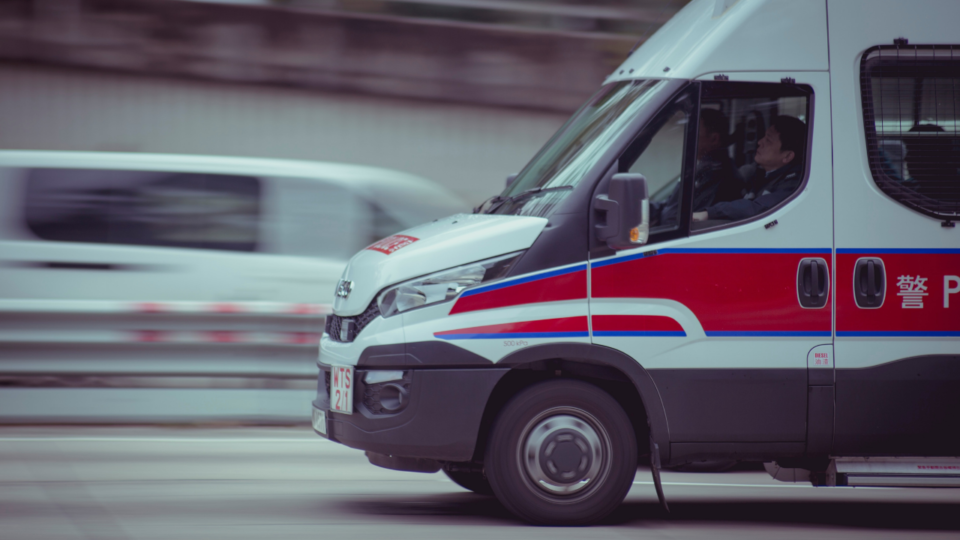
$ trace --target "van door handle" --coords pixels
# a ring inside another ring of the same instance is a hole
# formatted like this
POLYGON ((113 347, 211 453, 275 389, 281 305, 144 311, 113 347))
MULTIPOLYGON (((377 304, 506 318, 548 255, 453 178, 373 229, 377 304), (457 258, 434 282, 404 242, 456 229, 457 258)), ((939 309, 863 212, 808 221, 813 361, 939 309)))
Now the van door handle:
POLYGON ((885 271, 882 259, 878 258, 861 258, 856 263, 854 271, 854 285, 855 301, 860 308, 877 308, 882 305, 885 291, 885 271))
POLYGON ((829 274, 826 261, 820 258, 806 258, 801 260, 798 270, 797 282, 798 292, 798 300, 803 308, 820 308, 825 306, 828 297, 829 285, 829 274))
POLYGON ((820 295, 819 278, 820 270, 818 266, 814 267, 816 263, 812 262, 810 264, 811 269, 810 271, 812 286, 812 291, 811 296, 814 298, 819 299, 820 295))

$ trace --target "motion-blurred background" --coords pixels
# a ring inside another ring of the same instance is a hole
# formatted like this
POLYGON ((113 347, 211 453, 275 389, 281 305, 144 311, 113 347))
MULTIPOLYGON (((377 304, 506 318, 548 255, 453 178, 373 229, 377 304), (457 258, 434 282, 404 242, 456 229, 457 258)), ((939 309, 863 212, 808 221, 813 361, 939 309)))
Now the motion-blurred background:
POLYGON ((468 209, 501 190, 506 176, 519 170, 632 49, 688 2, 679 0, 0 0, 0 422, 161 422, 210 420, 305 421, 315 381, 316 343, 334 284, 350 254, 372 241, 432 218, 468 209), (352 167, 255 160, 221 160, 199 156, 225 156, 341 163, 352 167), (99 154, 31 153, 38 150, 99 154))
POLYGON ((3 0, 0 4, 0 148, 205 154, 325 160, 394 168, 429 178, 446 186, 472 204, 499 190, 506 175, 517 171, 623 59, 640 37, 653 31, 687 2, 683 0, 222 0, 3 0))

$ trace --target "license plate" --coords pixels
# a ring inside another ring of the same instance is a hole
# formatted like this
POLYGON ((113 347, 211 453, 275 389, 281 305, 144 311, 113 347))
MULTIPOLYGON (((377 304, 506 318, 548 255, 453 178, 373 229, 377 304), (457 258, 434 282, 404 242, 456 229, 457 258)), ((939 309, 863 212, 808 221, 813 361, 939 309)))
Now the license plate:
POLYGON ((326 415, 325 411, 319 410, 314 408, 312 411, 312 424, 314 429, 321 434, 327 435, 326 419, 326 415))
POLYGON ((331 371, 330 398, 330 410, 346 414, 352 414, 353 410, 353 386, 354 371, 352 366, 339 366, 333 365, 331 371))

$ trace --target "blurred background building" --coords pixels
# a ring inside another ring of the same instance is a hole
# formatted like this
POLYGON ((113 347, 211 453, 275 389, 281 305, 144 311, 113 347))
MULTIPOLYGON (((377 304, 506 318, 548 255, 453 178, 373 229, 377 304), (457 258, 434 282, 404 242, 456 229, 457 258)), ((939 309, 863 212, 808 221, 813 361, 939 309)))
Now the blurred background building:
POLYGON ((501 189, 505 176, 520 169, 574 109, 588 97, 636 44, 683 6, 687 0, 237 0, 1 0, 0 9, 0 148, 209 154, 337 161, 399 169, 442 183, 473 205, 501 189))

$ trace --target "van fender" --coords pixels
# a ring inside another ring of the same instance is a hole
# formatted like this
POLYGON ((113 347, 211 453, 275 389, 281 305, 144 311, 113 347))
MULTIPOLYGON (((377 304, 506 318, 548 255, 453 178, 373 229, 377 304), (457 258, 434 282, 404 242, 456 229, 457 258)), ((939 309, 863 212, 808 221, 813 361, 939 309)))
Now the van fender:
MULTIPOLYGON (((553 343, 527 347, 509 354, 496 364, 500 366, 521 369, 527 365, 540 362, 559 361, 610 368, 624 375, 636 388, 646 412, 652 442, 658 444, 661 463, 669 463, 670 451, 669 426, 659 391, 653 379, 638 361, 623 352, 605 346, 581 343, 553 343)), ((638 440, 638 446, 642 447, 643 442, 638 440)))

